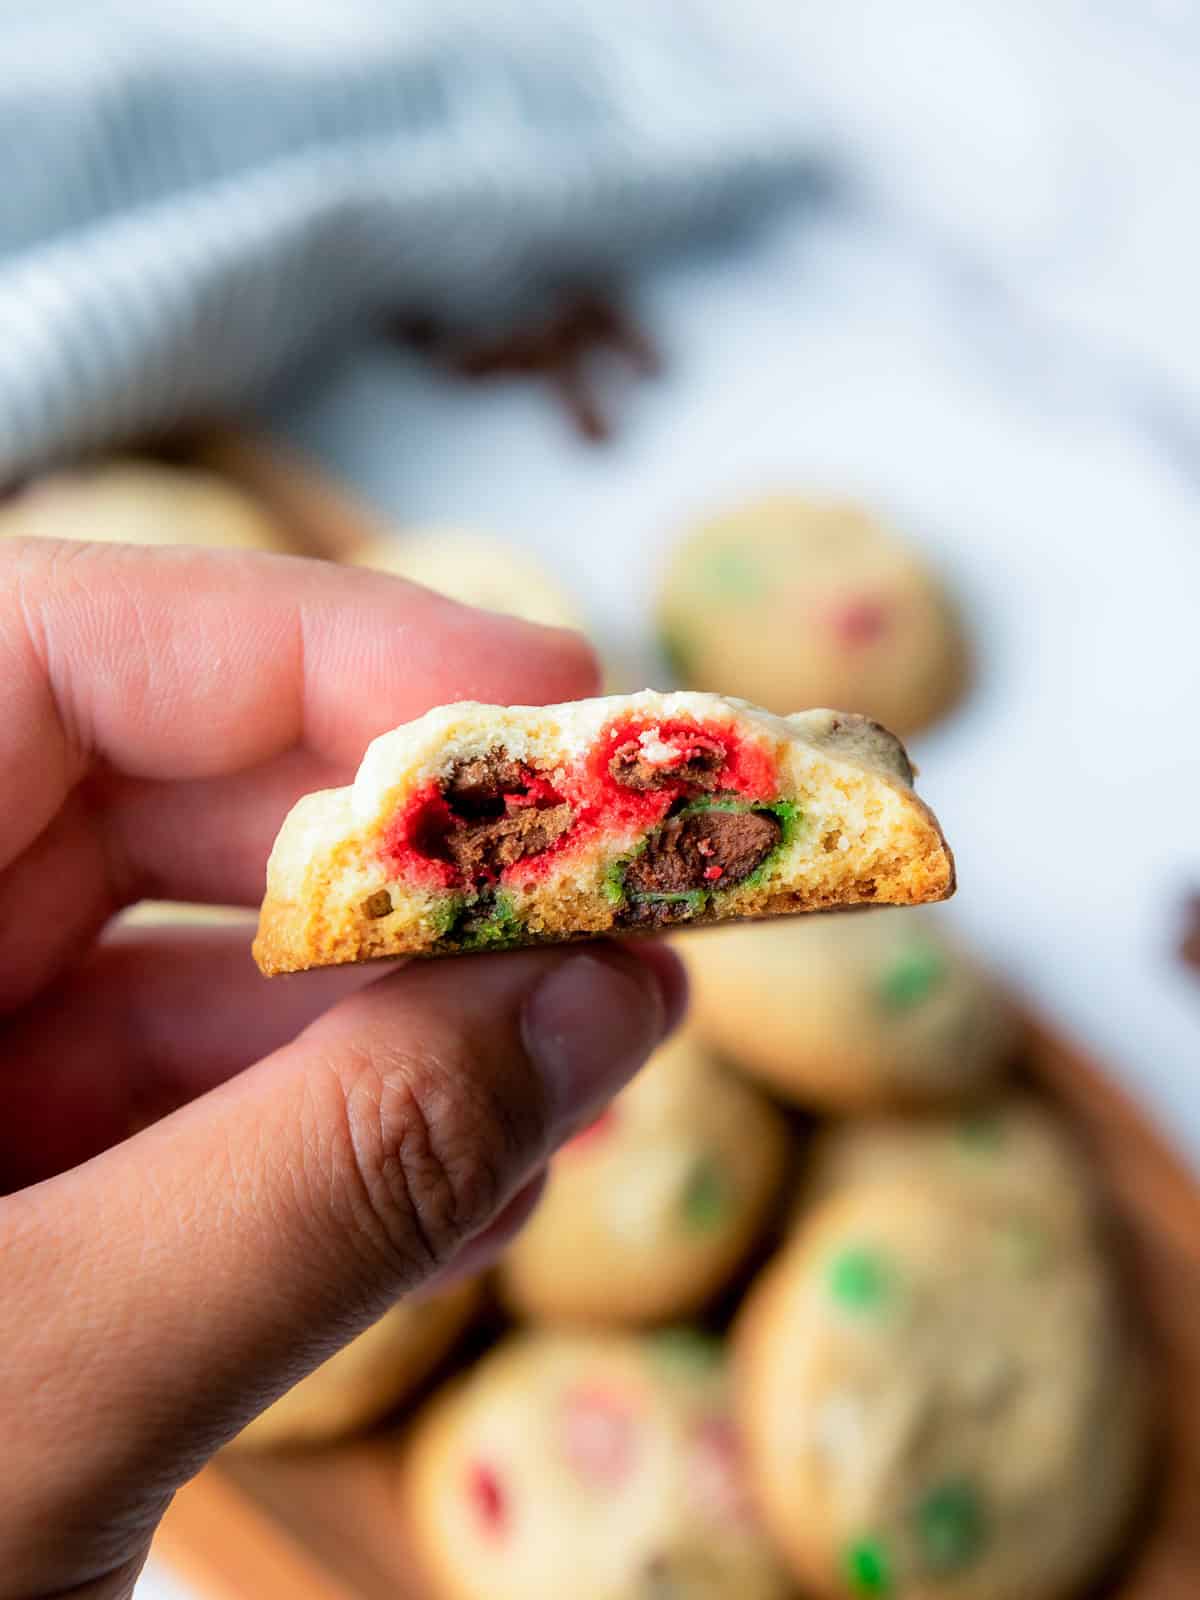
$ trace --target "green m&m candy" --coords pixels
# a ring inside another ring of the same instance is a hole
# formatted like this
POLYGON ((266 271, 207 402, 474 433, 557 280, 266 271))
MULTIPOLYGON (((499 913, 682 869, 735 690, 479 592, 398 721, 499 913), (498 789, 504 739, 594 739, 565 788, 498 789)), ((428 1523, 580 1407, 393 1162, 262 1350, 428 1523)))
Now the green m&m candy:
POLYGON ((705 1156, 698 1160, 689 1177, 683 1193, 682 1204, 684 1217, 690 1229, 697 1232, 707 1232, 721 1226, 727 1218, 730 1205, 730 1196, 726 1179, 721 1169, 711 1157, 705 1156))
POLYGON ((889 1012, 905 1012, 913 1009, 932 995, 946 977, 947 967, 943 954, 934 946, 921 942, 913 942, 906 946, 881 978, 878 992, 883 1005, 889 1012))
POLYGON ((941 1575, 956 1572, 976 1560, 985 1541, 985 1523, 979 1495, 966 1479, 951 1479, 935 1487, 918 1504, 915 1514, 915 1531, 923 1565, 929 1572, 941 1575))
POLYGON ((723 1358, 723 1347, 719 1338, 692 1327, 677 1326, 659 1330, 650 1336, 648 1346, 652 1358, 666 1368, 678 1372, 697 1375, 715 1370, 721 1365, 723 1358))
POLYGON ((857 1597, 886 1597, 894 1592, 891 1567, 886 1548, 881 1540, 874 1538, 862 1538, 851 1543, 844 1552, 843 1563, 844 1574, 852 1594, 857 1597))
POLYGON ((680 629, 676 627, 669 630, 661 630, 659 637, 659 647, 669 669, 674 676, 684 680, 688 678, 694 654, 693 645, 680 629))
POLYGON ((1006 1219, 998 1226, 998 1241, 1002 1260, 1016 1273, 1023 1276, 1034 1275, 1046 1265, 1050 1255, 1050 1242, 1045 1230, 1028 1216, 1013 1216, 1006 1219))
POLYGON ((877 1252, 865 1247, 853 1247, 840 1252, 830 1262, 827 1281, 830 1294, 839 1305, 856 1312, 874 1311, 887 1300, 891 1292, 892 1275, 884 1258, 877 1252))
POLYGON ((994 1111, 983 1110, 971 1112, 959 1118, 954 1129, 954 1138, 963 1152, 968 1155, 992 1155, 1001 1148, 1004 1140, 1003 1128, 1000 1116, 994 1111))
POLYGON ((762 590, 762 576, 754 562, 738 546, 728 545, 712 551, 703 564, 703 576, 706 583, 727 595, 741 599, 755 598, 762 590))

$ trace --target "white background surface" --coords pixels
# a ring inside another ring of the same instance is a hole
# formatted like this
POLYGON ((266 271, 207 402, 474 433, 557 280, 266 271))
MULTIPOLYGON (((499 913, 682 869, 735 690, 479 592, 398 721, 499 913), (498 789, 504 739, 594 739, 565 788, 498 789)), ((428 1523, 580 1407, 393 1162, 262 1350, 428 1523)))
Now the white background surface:
MULTIPOLYGON (((655 569, 675 530, 693 514, 770 487, 814 486, 860 494, 890 514, 946 568, 969 609, 981 659, 975 694, 952 721, 914 743, 923 783, 957 850, 961 888, 952 915, 1039 1006, 1103 1055, 1200 1168, 1200 984, 1174 957, 1183 892, 1200 881, 1200 273, 1195 170, 1200 141, 1200 19, 1194 6, 1136 0, 988 0, 794 7, 753 0, 744 9, 811 107, 831 171, 830 197, 723 251, 669 269, 641 287, 640 308, 667 353, 668 376, 623 395, 619 440, 599 451, 574 440, 543 393, 523 385, 463 387, 382 346, 354 350, 308 396, 291 398, 275 420, 400 521, 478 524, 533 547, 583 599, 604 642, 627 649, 646 637, 655 569)), ((163 1600, 179 1592, 154 1570, 138 1592, 163 1600)))

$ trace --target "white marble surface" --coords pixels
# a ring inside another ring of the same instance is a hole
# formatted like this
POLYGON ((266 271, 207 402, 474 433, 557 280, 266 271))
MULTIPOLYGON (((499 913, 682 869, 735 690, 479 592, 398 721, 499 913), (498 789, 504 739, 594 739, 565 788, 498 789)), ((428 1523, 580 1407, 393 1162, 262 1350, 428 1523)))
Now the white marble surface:
MULTIPOLYGON (((625 646, 645 635, 655 567, 675 528, 693 512, 771 485, 817 485, 863 494, 896 517, 947 568, 969 607, 982 657, 977 691, 958 716, 915 744, 925 786, 958 851, 961 888, 952 914, 1037 1004, 1101 1053, 1200 1168, 1200 984, 1173 957, 1179 899, 1200 877, 1200 232, 1195 186, 1200 136, 1200 11, 1186 0, 975 0, 802 7, 746 0, 745 10, 817 116, 832 175, 829 197, 723 252, 666 270, 642 288, 641 306, 668 353, 668 376, 625 395, 619 440, 602 451, 575 442, 539 391, 518 384, 476 389, 437 379, 395 351, 364 346, 278 415, 293 436, 400 520, 474 523, 529 543, 585 598, 602 639, 625 646)), ((179 1590, 153 1568, 138 1591, 144 1600, 177 1600, 179 1590)))

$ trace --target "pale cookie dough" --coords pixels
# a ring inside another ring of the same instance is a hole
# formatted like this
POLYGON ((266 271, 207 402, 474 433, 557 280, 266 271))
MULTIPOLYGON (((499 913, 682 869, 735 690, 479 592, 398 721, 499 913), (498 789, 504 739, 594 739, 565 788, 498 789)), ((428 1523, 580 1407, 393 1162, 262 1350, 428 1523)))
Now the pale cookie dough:
POLYGON ((913 792, 911 769, 900 741, 864 719, 815 710, 783 718, 714 696, 648 691, 546 707, 505 707, 466 703, 442 707, 373 741, 351 787, 306 796, 290 812, 272 849, 255 953, 264 972, 276 973, 383 956, 456 953, 723 919, 785 914, 857 903, 913 904, 947 897, 954 889, 953 861, 935 817, 913 792))
POLYGON ((400 533, 393 538, 375 538, 358 545, 349 558, 352 563, 399 575, 467 605, 504 613, 535 623, 578 630, 584 626, 579 611, 553 577, 528 553, 487 535, 450 529, 400 533))
POLYGON ((698 1033, 732 1060, 792 1102, 835 1111, 860 1111, 892 1106, 938 1105, 964 1100, 995 1083, 1016 1052, 1020 1034, 1011 1008, 935 912, 874 910, 703 932, 678 944, 693 981, 693 1015, 698 1033))
POLYGON ((780 496, 752 502, 702 524, 676 546, 661 592, 658 618, 663 644, 682 682, 692 688, 735 693, 782 714, 807 703, 835 705, 873 717, 906 735, 937 719, 959 696, 966 676, 964 640, 954 606, 923 558, 864 509, 850 502, 780 496))
POLYGON ((385 1316, 302 1380, 247 1425, 228 1448, 262 1450, 324 1442, 350 1435, 371 1425, 403 1401, 450 1351, 478 1310, 481 1294, 478 1280, 466 1280, 447 1289, 398 1303, 385 1316))
POLYGON ((1057 1230, 1092 1236, 1105 1215, 1095 1174, 1073 1129, 1051 1107, 1024 1091, 989 1100, 952 1115, 878 1116, 849 1120, 822 1133, 807 1152, 801 1209, 866 1180, 887 1179, 936 1186, 952 1204, 990 1205, 1012 1217, 1021 1214, 1030 1218, 1029 1249, 1037 1249, 1037 1218, 1048 1217, 1057 1230))
POLYGON ((533 1334, 512 1338, 433 1402, 419 1420, 405 1463, 406 1502, 420 1564, 442 1600, 772 1600, 791 1592, 745 1500, 739 1444, 730 1415, 723 1361, 710 1342, 679 1331, 651 1336, 533 1334))
POLYGON ((686 1034, 658 1052, 639 1076, 594 1123, 563 1148, 554 1159, 549 1184, 536 1212, 500 1263, 500 1292, 513 1311, 540 1321, 633 1324, 677 1319, 700 1308, 729 1281, 768 1222, 788 1170, 789 1138, 783 1119, 752 1089, 737 1080, 686 1034))
POLYGON ((736 1328, 739 1414, 762 1514, 807 1594, 837 1600, 1067 1600, 1114 1550, 1138 1495, 1147 1442, 1147 1370, 1125 1323, 1106 1260, 1079 1232, 1040 1217, 1033 1249, 1028 1215, 961 1199, 953 1206, 937 1187, 899 1180, 858 1183, 821 1207, 754 1288, 736 1328))
POLYGON ((205 469, 168 465, 148 460, 119 459, 58 473, 36 480, 0 508, 0 536, 52 538, 147 545, 197 545, 285 552, 290 547, 280 528, 248 495, 225 478, 205 469))

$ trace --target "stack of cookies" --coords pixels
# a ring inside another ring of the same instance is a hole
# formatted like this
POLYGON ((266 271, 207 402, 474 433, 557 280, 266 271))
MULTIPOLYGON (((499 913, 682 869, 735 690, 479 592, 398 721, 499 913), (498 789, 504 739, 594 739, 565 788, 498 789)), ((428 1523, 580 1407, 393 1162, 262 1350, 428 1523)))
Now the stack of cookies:
MULTIPOLYGON (((1147 1458, 1150 1410, 1145 1359, 1125 1315, 1104 1209, 1085 1158, 1051 1107, 1017 1084, 1022 1030, 1002 994, 934 910, 869 909, 672 933, 693 982, 691 1022, 622 1095, 557 1155, 539 1210, 486 1281, 460 1284, 400 1306, 261 1415, 232 1449, 309 1448, 398 1420, 394 1484, 428 1594, 448 1600, 888 1600, 1067 1600, 1105 1565, 1130 1520, 1147 1458)), ((911 734, 945 712, 966 684, 966 646, 955 606, 919 556, 858 507, 780 497, 710 521, 676 547, 660 599, 661 638, 686 688, 734 694, 785 715, 802 706, 838 706, 911 734)), ((68 531, 159 539, 168 526, 194 542, 277 546, 273 526, 216 479, 161 467, 113 466, 32 492, 7 510, 9 532, 68 531)), ((362 546, 359 556, 475 602, 570 625, 575 607, 529 559, 471 535, 362 546)))
MULTIPOLYGON (((1060 1600, 1097 1573, 1120 1542, 1143 1480, 1149 1411, 1145 1360, 1126 1319, 1103 1206, 1084 1155, 1050 1106, 1013 1084, 1023 1041, 1014 1011, 937 911, 875 910, 693 931, 675 941, 693 980, 692 1022, 601 1117, 558 1155, 541 1208, 495 1271, 492 1293, 515 1328, 423 1406, 406 1438, 401 1482, 417 1548, 434 1593, 455 1599, 677 1600, 799 1594, 838 1600, 1060 1600)), ((955 703, 968 679, 964 632, 950 596, 917 554, 857 506, 782 497, 709 521, 677 546, 660 599, 661 637, 676 674, 690 688, 734 693, 783 713, 803 705, 841 705, 911 734, 955 703)))
POLYGON ((596 1120, 557 1154, 540 1208, 487 1280, 402 1307, 277 1403, 237 1443, 241 1449, 341 1438, 417 1399, 398 1420, 397 1496, 428 1593, 449 1600, 715 1600, 719 1597, 911 1597, 922 1600, 1055 1600, 1072 1595, 1114 1554, 1137 1500, 1149 1443, 1146 1362, 1125 1314, 1102 1201, 1084 1154, 1050 1105, 1014 1080, 1021 1030, 999 991, 950 934, 939 911, 875 910, 677 935, 696 999, 691 1023, 596 1120))
MULTIPOLYGON (((1051 1107, 1014 1083, 1023 1041, 1013 1009, 936 910, 865 910, 691 931, 675 940, 693 981, 691 1023, 611 1106, 557 1155, 540 1208, 491 1276, 470 1356, 403 1421, 396 1460, 400 1502, 429 1592, 447 1600, 753 1600, 801 1594, 829 1600, 1062 1600, 1100 1570, 1119 1543, 1137 1499, 1147 1452, 1149 1408, 1145 1359, 1126 1321, 1103 1208, 1085 1157, 1051 1107)), ((728 691, 784 714, 801 705, 841 705, 911 733, 947 711, 967 683, 967 650, 955 605, 919 556, 857 506, 780 497, 709 522, 680 543, 670 564, 658 611, 665 651, 688 689, 728 691)), ((545 620, 570 619, 549 578, 494 543, 446 539, 431 562, 424 537, 361 556, 506 610, 536 598, 545 620)))

